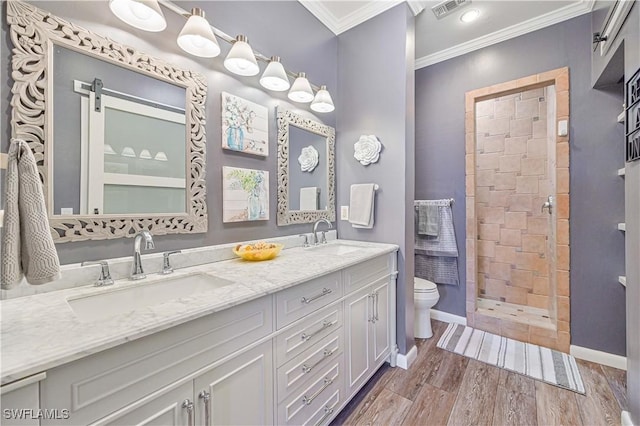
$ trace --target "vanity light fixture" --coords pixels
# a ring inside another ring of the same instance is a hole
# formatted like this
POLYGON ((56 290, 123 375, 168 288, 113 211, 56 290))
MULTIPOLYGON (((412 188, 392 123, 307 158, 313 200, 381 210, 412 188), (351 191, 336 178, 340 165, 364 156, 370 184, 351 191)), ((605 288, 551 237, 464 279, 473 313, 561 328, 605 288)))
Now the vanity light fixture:
POLYGON ((112 12, 122 21, 134 27, 145 31, 156 32, 163 31, 167 25, 165 18, 161 10, 157 0, 109 0, 109 6, 112 12))
POLYGON ((260 79, 260 84, 267 89, 275 91, 287 91, 290 87, 290 83, 285 70, 278 56, 272 56, 260 79))
POLYGON ((460 20, 465 23, 469 23, 477 19, 480 15, 480 11, 477 9, 472 9, 465 12, 460 16, 460 20))
POLYGON ((193 55, 201 57, 210 58, 217 57, 220 53, 220 47, 212 30, 210 25, 205 18, 205 12, 201 9, 196 7, 192 9, 191 14, 179 35, 177 39, 177 43, 181 49, 193 55))
POLYGON ((326 85, 321 85, 320 90, 316 94, 314 99, 310 106, 313 111, 321 113, 326 113, 334 111, 335 107, 329 92, 327 90, 326 85))
POLYGON ((288 98, 293 101, 302 103, 306 103, 311 102, 314 98, 313 90, 304 72, 300 72, 294 82, 288 94, 288 98))
POLYGON ((224 61, 225 68, 235 74, 243 76, 253 76, 259 74, 259 67, 252 49, 249 44, 245 35, 238 35, 233 43, 232 47, 224 61))
POLYGON ((136 158, 136 156, 135 152, 132 147, 127 147, 124 147, 121 153, 121 156, 133 158, 136 158))

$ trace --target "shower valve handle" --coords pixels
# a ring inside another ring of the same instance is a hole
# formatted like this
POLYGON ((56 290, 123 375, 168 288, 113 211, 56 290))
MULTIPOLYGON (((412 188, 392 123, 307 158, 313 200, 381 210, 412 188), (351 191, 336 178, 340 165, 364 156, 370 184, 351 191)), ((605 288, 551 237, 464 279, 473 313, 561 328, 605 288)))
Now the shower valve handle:
POLYGON ((547 210, 548 208, 548 213, 551 214, 552 214, 552 210, 553 200, 552 196, 548 196, 547 199, 547 201, 542 205, 541 212, 544 212, 545 207, 547 210))

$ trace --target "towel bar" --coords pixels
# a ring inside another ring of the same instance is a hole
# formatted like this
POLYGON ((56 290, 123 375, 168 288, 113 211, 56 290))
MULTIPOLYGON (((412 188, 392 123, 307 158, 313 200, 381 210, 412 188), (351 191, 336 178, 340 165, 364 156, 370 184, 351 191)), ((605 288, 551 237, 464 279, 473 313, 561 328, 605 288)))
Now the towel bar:
MULTIPOLYGON (((425 203, 429 201, 436 201, 434 200, 414 200, 414 207, 417 208, 420 204, 425 203)), ((442 200, 444 201, 448 201, 448 205, 450 206, 454 204, 455 200, 453 198, 442 200)))

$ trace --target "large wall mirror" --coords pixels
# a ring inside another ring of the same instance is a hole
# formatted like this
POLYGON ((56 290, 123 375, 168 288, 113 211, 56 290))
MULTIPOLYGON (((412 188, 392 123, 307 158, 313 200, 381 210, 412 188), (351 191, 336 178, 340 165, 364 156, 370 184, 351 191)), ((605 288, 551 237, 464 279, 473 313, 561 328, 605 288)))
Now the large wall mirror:
POLYGON ((277 218, 279 226, 300 223, 310 223, 322 218, 335 222, 335 165, 334 161, 335 141, 335 132, 333 128, 303 117, 290 111, 278 111, 278 213, 277 218))
POLYGON ((7 1, 7 16, 13 46, 12 138, 25 139, 35 154, 42 182, 54 241, 61 242, 134 236, 139 229, 148 229, 156 234, 206 232, 207 212, 205 198, 205 145, 204 112, 207 83, 201 74, 182 69, 86 30, 26 3, 7 1))

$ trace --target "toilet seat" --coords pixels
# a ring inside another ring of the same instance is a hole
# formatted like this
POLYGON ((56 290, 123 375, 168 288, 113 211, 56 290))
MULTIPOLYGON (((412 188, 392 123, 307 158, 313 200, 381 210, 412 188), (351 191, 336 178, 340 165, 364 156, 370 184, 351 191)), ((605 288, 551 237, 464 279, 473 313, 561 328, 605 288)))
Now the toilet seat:
POLYGON ((415 277, 414 282, 414 293, 437 293, 437 285, 431 281, 421 278, 415 277))

